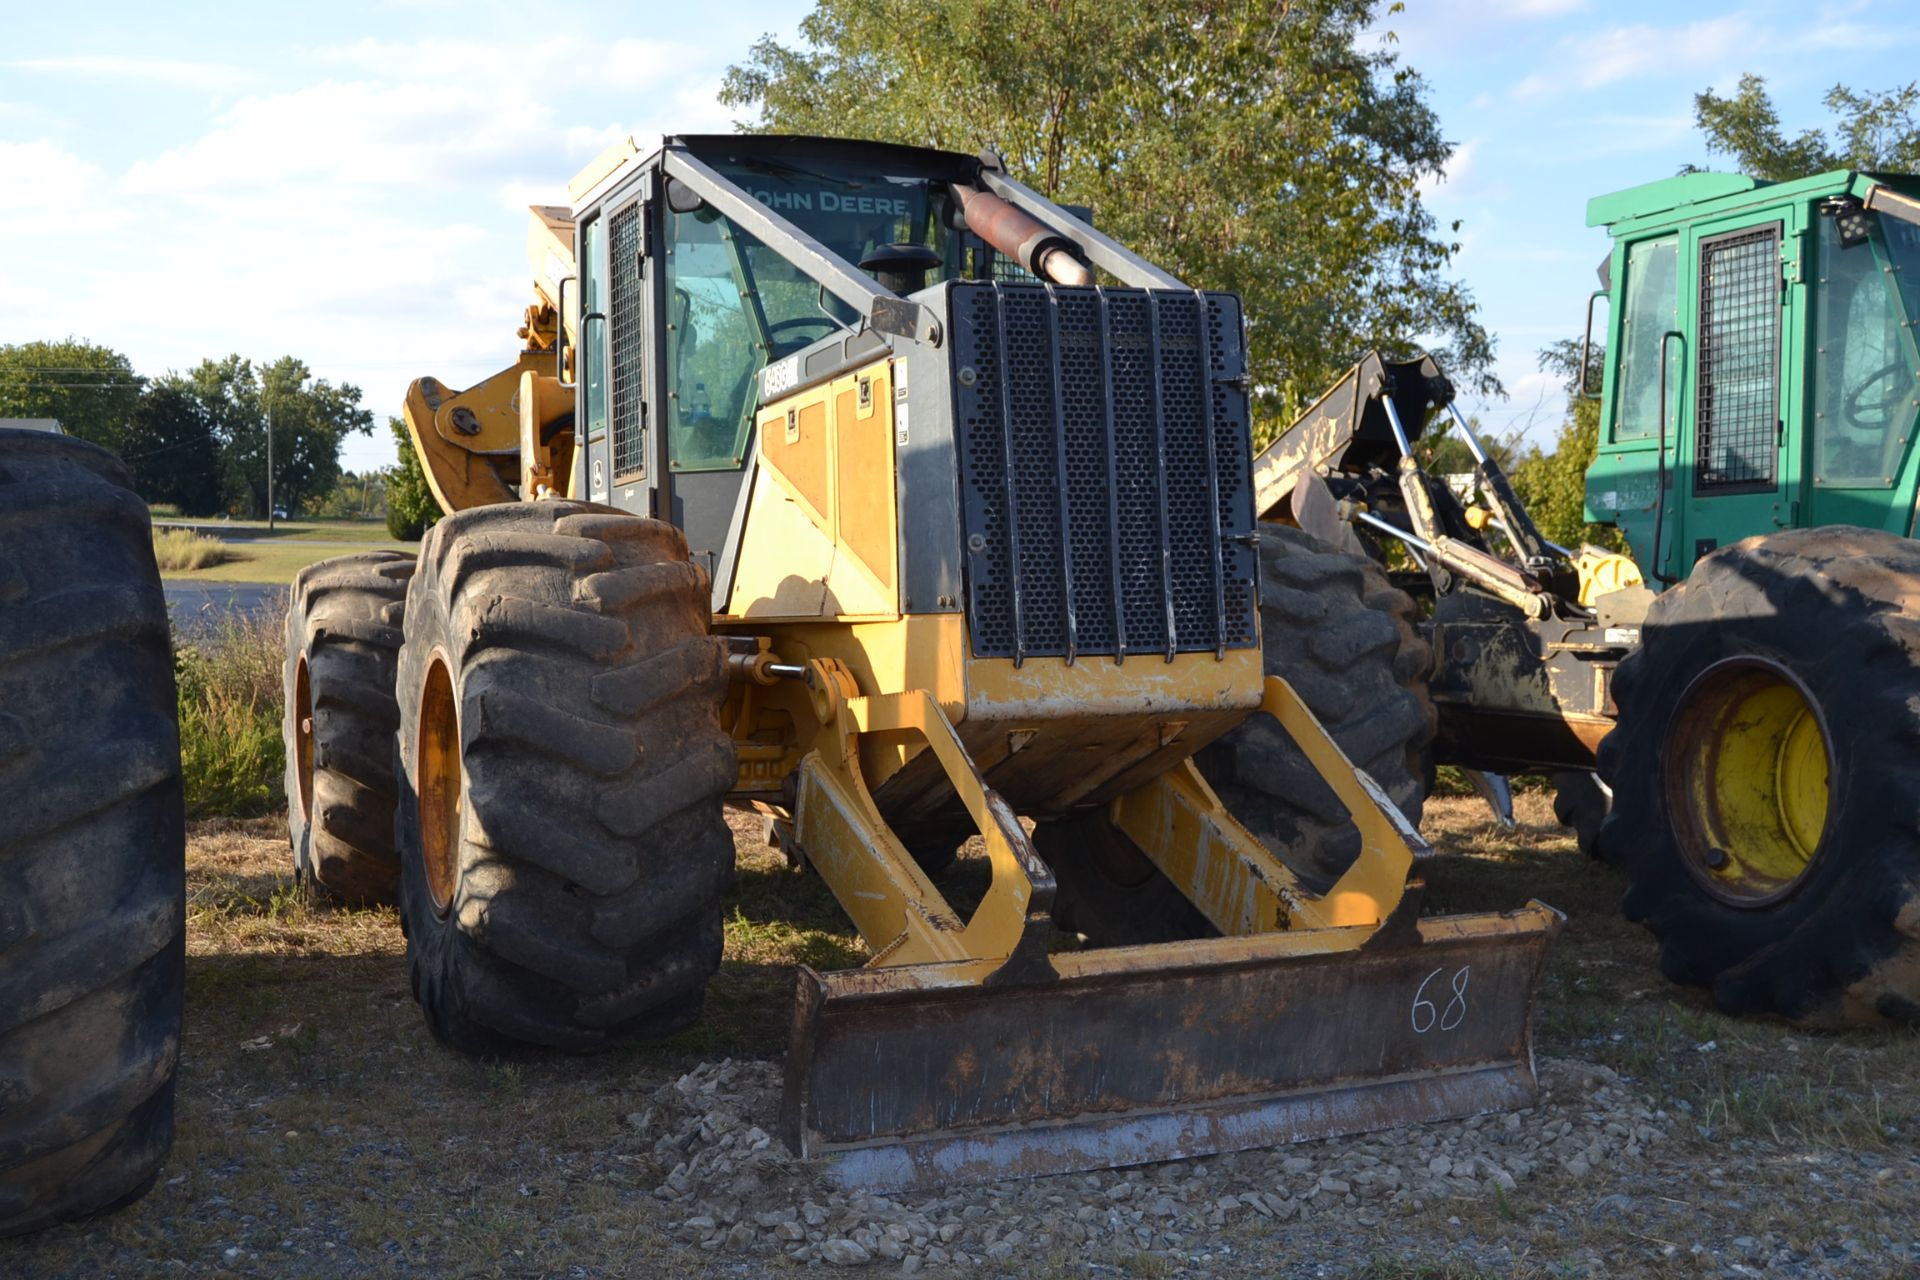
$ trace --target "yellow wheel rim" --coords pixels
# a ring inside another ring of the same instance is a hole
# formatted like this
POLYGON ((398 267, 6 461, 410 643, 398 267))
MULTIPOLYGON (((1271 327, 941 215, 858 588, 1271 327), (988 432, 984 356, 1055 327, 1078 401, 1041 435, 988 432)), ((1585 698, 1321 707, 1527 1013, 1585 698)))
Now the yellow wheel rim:
POLYGON ((1790 893, 1805 877, 1820 851, 1828 816, 1831 757, 1826 733, 1812 698, 1794 675, 1774 662, 1757 658, 1734 658, 1715 664, 1694 680, 1680 700, 1667 740, 1668 801, 1677 843, 1692 875, 1715 896, 1740 907, 1765 905, 1790 893))
POLYGON ((421 851, 427 886, 436 914, 444 918, 451 907, 458 879, 460 834, 462 815, 462 761, 457 706, 448 668, 436 653, 431 664, 422 691, 418 724, 417 801, 421 851))

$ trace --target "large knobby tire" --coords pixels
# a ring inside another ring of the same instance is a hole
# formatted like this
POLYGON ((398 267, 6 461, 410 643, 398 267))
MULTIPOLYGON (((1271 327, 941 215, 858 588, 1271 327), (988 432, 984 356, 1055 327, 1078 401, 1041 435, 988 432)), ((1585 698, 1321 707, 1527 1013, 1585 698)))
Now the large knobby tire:
POLYGON ((399 668, 400 904, 414 992, 439 1038, 462 1051, 497 1055, 529 1046, 586 1052, 676 1031, 696 1019, 723 948, 719 898, 732 875, 733 843, 721 809, 736 771, 734 747, 718 720, 728 681, 724 650, 711 636, 706 571, 688 561, 684 537, 670 525, 583 503, 543 501, 478 508, 441 520, 427 535, 408 595, 399 668))
POLYGON ((0 1237, 118 1207, 150 1188, 171 1145, 184 975, 184 819, 174 682, 165 602, 153 556, 148 513, 119 461, 95 445, 44 433, 0 430, 0 1237))
POLYGON ((1620 719, 1600 747, 1599 768, 1615 797, 1598 839, 1600 856, 1626 873, 1625 913, 1660 938, 1663 971, 1675 981, 1709 988, 1719 1008, 1732 1014, 1771 1014, 1811 1026, 1920 1021, 1920 616, 1920 545, 1883 532, 1823 527, 1751 538, 1701 560, 1689 580, 1658 597, 1641 630, 1641 647, 1620 664, 1613 686, 1620 719))
POLYGON ((1590 858, 1599 858, 1597 845, 1598 833, 1611 805, 1611 799, 1604 785, 1593 772, 1568 770, 1555 772, 1551 779, 1555 789, 1553 807, 1556 820, 1574 832, 1578 849, 1590 858))
POLYGON ((326 559, 301 571, 293 584, 285 626, 283 740, 285 745, 289 835, 297 877, 313 881, 339 900, 353 904, 390 903, 396 898, 399 875, 393 828, 397 802, 393 745, 399 722, 394 689, 407 583, 414 573, 414 557, 391 551, 376 551, 326 559))
MULTIPOLYGON (((1431 747, 1437 720, 1426 686, 1431 667, 1431 650, 1416 628, 1415 604, 1368 558, 1334 550, 1291 526, 1263 525, 1260 532, 1261 620, 1264 670, 1289 681, 1354 765, 1366 771, 1413 823, 1418 823, 1432 776, 1431 747)), ((1343 804, 1273 717, 1258 713, 1196 756, 1196 763, 1230 812, 1315 893, 1330 887, 1360 854, 1361 838, 1343 804)), ((1061 923, 1101 942, 1121 945, 1205 932, 1199 912, 1101 816, 1042 827, 1035 839, 1060 880, 1061 923)))

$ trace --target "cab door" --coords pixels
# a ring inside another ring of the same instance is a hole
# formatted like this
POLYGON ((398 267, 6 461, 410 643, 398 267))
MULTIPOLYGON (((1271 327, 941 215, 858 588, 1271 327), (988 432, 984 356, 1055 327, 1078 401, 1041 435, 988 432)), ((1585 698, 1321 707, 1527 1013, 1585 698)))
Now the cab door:
POLYGON ((1693 265, 1686 384, 1672 498, 1681 507, 1661 554, 1663 572, 1676 580, 1685 577, 1699 557, 1741 538, 1790 526, 1801 461, 1789 453, 1784 425, 1800 392, 1798 369, 1787 358, 1798 319, 1788 287, 1789 267, 1797 277, 1799 236, 1793 209, 1782 207, 1769 217, 1744 214, 1735 226, 1722 219, 1689 227, 1684 246, 1693 265))

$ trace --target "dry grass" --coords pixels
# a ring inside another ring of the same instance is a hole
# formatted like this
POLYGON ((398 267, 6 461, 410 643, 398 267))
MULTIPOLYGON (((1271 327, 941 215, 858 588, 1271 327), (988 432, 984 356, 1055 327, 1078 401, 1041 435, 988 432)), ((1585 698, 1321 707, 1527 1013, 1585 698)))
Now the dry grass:
POLYGON ((181 528, 155 529, 153 536, 154 553, 162 573, 203 570, 223 563, 231 558, 230 548, 220 540, 181 528))
MULTIPOLYGON (((726 902, 727 954, 701 1025, 671 1041, 592 1058, 536 1058, 491 1066, 444 1051, 429 1036, 408 991, 401 936, 391 910, 340 911, 294 888, 279 819, 197 823, 189 847, 189 985, 177 1148, 157 1188, 137 1205, 106 1219, 0 1245, 0 1275, 95 1277, 115 1274, 753 1276, 784 1266, 693 1250, 666 1235, 664 1212, 648 1193, 665 1172, 623 1117, 643 1107, 649 1091, 704 1058, 779 1056, 786 1040, 795 960, 830 967, 859 962, 864 952, 818 879, 788 871, 751 814, 733 814, 741 872, 726 902)), ((1222 1234, 1234 1251, 1208 1273, 1427 1278, 1721 1274, 1690 1252, 1694 1243, 1738 1257, 1729 1240, 1775 1233, 1823 1262, 1806 1275, 1897 1275, 1831 1252, 1839 1237, 1907 1239, 1920 1209, 1920 1038, 1908 1035, 1811 1036, 1723 1018, 1661 979, 1645 935, 1616 917, 1617 879, 1578 854, 1541 793, 1521 795, 1519 832, 1500 833, 1475 800, 1436 799, 1426 826, 1442 852, 1423 867, 1437 910, 1506 908, 1535 895, 1569 912, 1569 923, 1549 962, 1537 1032, 1540 1053, 1598 1061, 1630 1075, 1634 1090, 1685 1118, 1648 1168, 1602 1172, 1580 1182, 1545 1173, 1506 1196, 1436 1205, 1419 1219, 1316 1219, 1305 1255, 1297 1224, 1286 1237, 1238 1220, 1222 1234)), ((1183 1275, 1163 1257, 1015 1257, 1017 1275, 1183 1275)))

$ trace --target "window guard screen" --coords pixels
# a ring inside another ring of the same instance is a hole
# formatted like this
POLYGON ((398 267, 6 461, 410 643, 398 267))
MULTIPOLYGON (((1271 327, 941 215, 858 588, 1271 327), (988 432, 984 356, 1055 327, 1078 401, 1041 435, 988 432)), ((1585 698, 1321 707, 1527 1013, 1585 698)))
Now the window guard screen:
POLYGON ((645 291, 639 264, 643 230, 641 202, 636 200, 612 215, 609 226, 610 315, 608 328, 611 352, 614 481, 643 476, 646 469, 642 318, 645 308, 645 291))
POLYGON ((1779 432, 1781 296, 1780 223, 1704 239, 1700 246, 1699 291, 1699 372, 1696 405, 1695 493, 1761 492, 1776 487, 1779 432))

